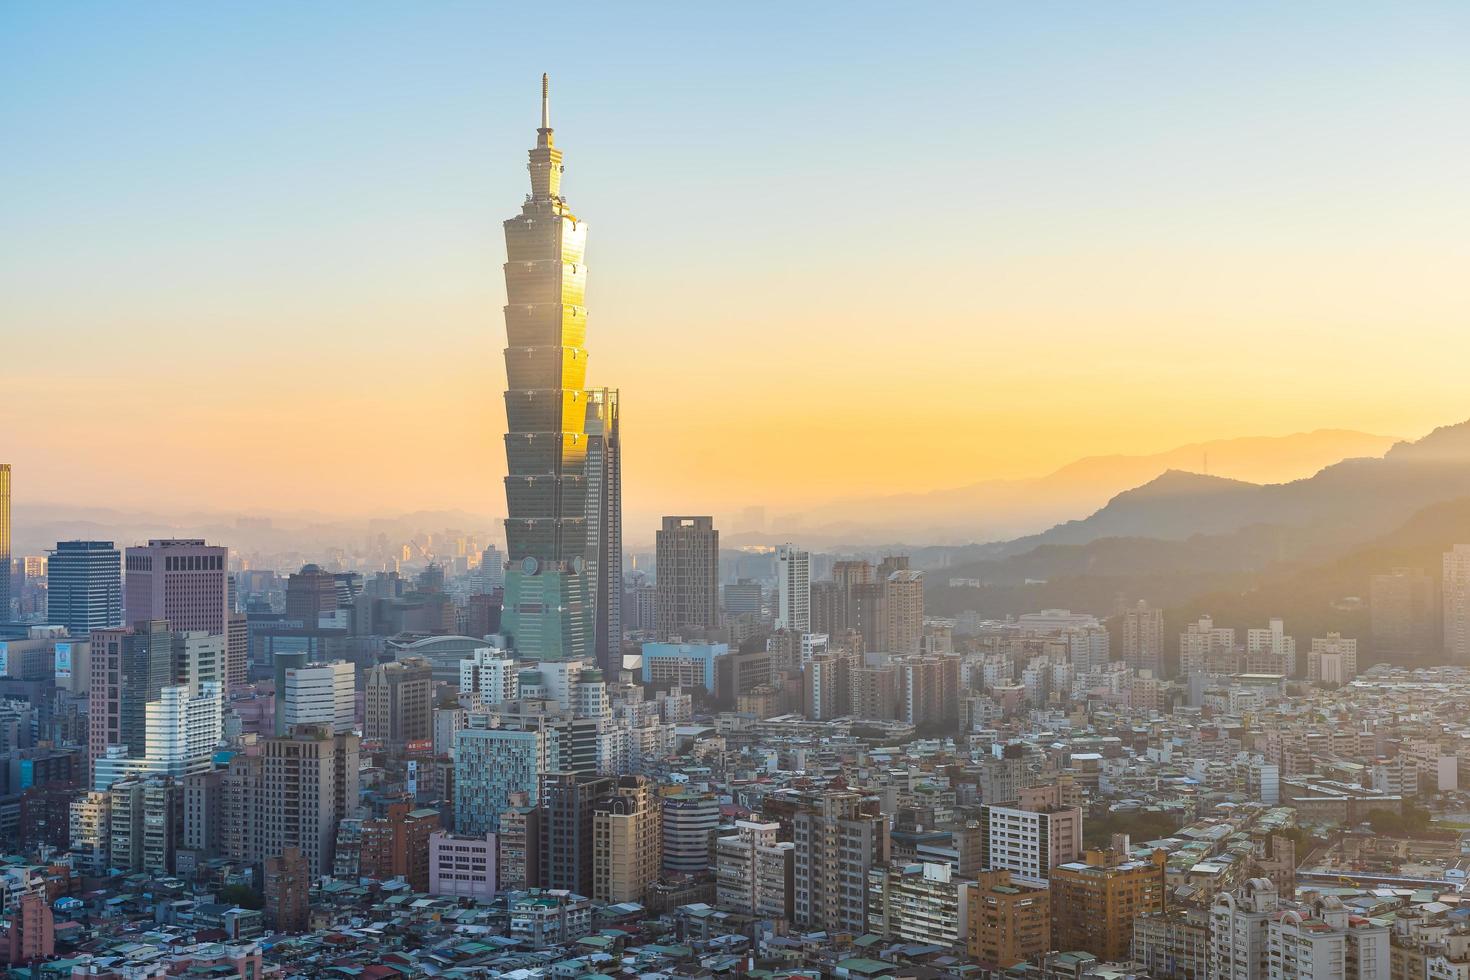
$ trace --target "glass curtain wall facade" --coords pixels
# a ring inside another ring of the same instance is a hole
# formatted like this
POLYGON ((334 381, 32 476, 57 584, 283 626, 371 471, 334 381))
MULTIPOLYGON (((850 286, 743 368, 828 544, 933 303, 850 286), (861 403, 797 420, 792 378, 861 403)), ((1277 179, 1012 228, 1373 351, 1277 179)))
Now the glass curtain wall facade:
POLYGON ((582 658, 593 651, 595 587, 586 561, 589 551, 587 457, 588 453, 585 330, 586 228, 561 197, 562 151, 555 147, 549 120, 547 79, 543 75, 542 118, 535 148, 529 151, 531 190, 519 214, 503 223, 507 247, 506 278, 507 462, 507 561, 502 629, 519 658, 551 660, 582 658))

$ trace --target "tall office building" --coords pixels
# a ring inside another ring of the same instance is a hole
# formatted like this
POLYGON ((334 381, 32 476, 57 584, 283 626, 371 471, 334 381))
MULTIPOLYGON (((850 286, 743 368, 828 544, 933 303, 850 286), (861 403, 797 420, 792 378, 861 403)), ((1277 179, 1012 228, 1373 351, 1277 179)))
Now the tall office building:
POLYGON ((587 391, 586 427, 588 442, 587 470, 588 570, 594 596, 594 635, 593 650, 598 666, 605 671, 615 671, 621 667, 623 563, 621 438, 618 389, 601 388, 587 391))
POLYGON ((594 589, 586 560, 589 551, 587 457, 585 258, 586 227, 570 210, 561 194, 562 152, 555 147, 549 120, 547 80, 543 75, 541 123, 535 148, 529 152, 531 189, 519 215, 504 222, 507 256, 505 266, 507 347, 504 353, 507 375, 506 487, 508 516, 505 522, 508 554, 502 627, 519 656, 539 660, 578 659, 594 648, 594 589))
POLYGON ((656 534, 656 556, 655 631, 660 640, 686 633, 697 633, 717 626, 719 622, 719 533, 714 527, 712 518, 703 516, 663 517, 661 529, 656 534))
POLYGON ((335 612, 339 605, 336 576, 314 564, 308 564, 288 577, 285 589, 285 619, 301 622, 306 629, 316 629, 321 615, 335 612))
POLYGON ((541 810, 540 869, 543 887, 564 889, 591 898, 594 888, 594 816, 596 804, 612 794, 616 780, 610 777, 564 772, 546 772, 541 775, 539 806, 541 810))
POLYGON ((173 639, 166 622, 154 620, 127 627, 93 631, 91 637, 89 703, 89 759, 94 769, 111 747, 127 746, 129 755, 137 759, 145 752, 147 703, 160 698, 164 688, 174 684, 173 639))
POLYGON ((1456 544, 1451 551, 1443 554, 1442 597, 1443 625, 1443 648, 1451 663, 1460 664, 1470 663, 1470 544, 1456 544))
POLYGON ((86 637, 92 630, 118 627, 123 623, 121 555, 111 541, 64 541, 48 552, 47 575, 48 616, 51 623, 65 626, 73 637, 86 637))
POLYGON ((807 552, 796 549, 791 543, 778 547, 776 559, 778 609, 775 628, 805 633, 811 631, 811 608, 810 560, 807 552))
POLYGON ((1164 633, 1163 610, 1150 607, 1146 601, 1140 600, 1135 607, 1125 611, 1123 615, 1123 629, 1122 656, 1126 663, 1135 670, 1150 670, 1156 678, 1162 676, 1164 633))
POLYGON ((366 674, 363 737, 400 750, 413 742, 431 742, 433 737, 434 682, 430 662, 421 656, 375 665, 366 674))
POLYGON ((0 463, 0 622, 7 622, 11 617, 11 569, 12 555, 11 532, 11 465, 7 463, 0 463))
POLYGON ((131 623, 147 620, 167 620, 173 629, 199 631, 220 635, 228 634, 229 609, 227 571, 228 548, 207 545, 203 539, 153 539, 145 546, 128 547, 125 553, 124 622, 131 623))
POLYGON ((356 726, 355 665, 346 660, 285 668, 279 688, 276 693, 275 734, 282 736, 298 725, 329 725, 336 734, 350 733, 356 726))

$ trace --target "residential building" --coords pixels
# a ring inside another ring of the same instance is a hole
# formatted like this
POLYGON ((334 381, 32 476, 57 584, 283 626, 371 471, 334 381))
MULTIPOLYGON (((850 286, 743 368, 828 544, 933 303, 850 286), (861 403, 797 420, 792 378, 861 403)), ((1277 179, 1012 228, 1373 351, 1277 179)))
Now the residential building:
POLYGON ((719 696, 717 661, 729 653, 729 646, 723 643, 679 643, 658 642, 642 644, 642 679, 645 684, 668 684, 683 687, 702 687, 712 696, 719 696))
POLYGON ((793 907, 795 843, 779 840, 780 824, 737 819, 733 835, 719 837, 716 842, 716 903, 719 908, 757 918, 791 922, 793 907))
POLYGON ((460 661, 459 689, 461 693, 472 693, 477 695, 481 704, 487 707, 516 699, 518 691, 517 679, 518 671, 515 660, 505 651, 495 648, 484 647, 475 649, 471 657, 460 661))
POLYGON ((1331 632, 1324 638, 1313 638, 1307 660, 1307 679, 1309 683, 1339 686, 1348 683, 1358 675, 1357 640, 1343 637, 1338 633, 1331 632))
POLYGON ((791 543, 778 547, 776 555, 777 589, 777 608, 775 628, 791 630, 802 633, 811 631, 811 608, 810 558, 807 552, 797 549, 791 543))
POLYGON ((1044 883, 1050 878, 1054 867, 1076 861, 1082 851, 1082 813, 1080 808, 1044 804, 1032 809, 1017 806, 985 805, 981 807, 982 865, 986 868, 1009 871, 1016 880, 1031 884, 1044 883))
POLYGON ((893 941, 952 948, 965 946, 969 922, 968 902, 971 896, 971 882, 956 875, 949 863, 921 863, 872 868, 868 873, 867 928, 871 933, 893 941))
POLYGON ((662 860, 662 829, 659 799, 652 781, 642 775, 617 776, 608 796, 593 804, 593 881, 592 898, 599 903, 644 902, 648 887, 659 879, 662 860))
POLYGON ((1122 657, 1129 666, 1136 670, 1151 670, 1155 677, 1161 677, 1164 663, 1164 622, 1162 609, 1151 608, 1146 601, 1140 600, 1137 604, 1124 612, 1122 619, 1122 657))
POLYGON ((312 876, 310 857, 299 848, 291 846, 282 849, 281 853, 264 858, 263 886, 265 920, 273 931, 289 934, 301 933, 308 930, 310 919, 309 895, 312 876))
POLYGON ((883 612, 886 634, 882 639, 886 644, 886 652, 901 655, 920 654, 924 629, 924 572, 906 569, 894 570, 886 579, 883 597, 883 612))
POLYGON ((713 848, 721 821, 720 803, 714 795, 688 790, 666 793, 661 800, 662 848, 662 864, 664 872, 671 874, 704 875, 708 873, 713 862, 713 848))
POLYGON ((330 872, 334 865, 336 831, 342 820, 356 815, 359 786, 359 737, 353 733, 338 733, 329 725, 298 725, 286 734, 262 740, 262 769, 259 787, 244 805, 255 812, 252 822, 259 827, 259 857, 284 854, 287 849, 299 849, 310 879, 330 872))
POLYGON ((802 800, 792 818, 795 849, 793 897, 795 925, 800 929, 850 933, 858 936, 867 931, 865 898, 870 870, 886 864, 888 853, 887 823, 874 800, 867 800, 855 792, 837 792, 810 796, 802 800))
POLYGON ((1164 910, 1167 854, 1156 850, 1150 860, 1132 860, 1125 853, 1112 851, 1087 851, 1081 861, 1064 864, 1052 869, 1050 883, 1053 918, 1053 947, 1062 950, 1085 950, 1108 962, 1124 961, 1130 954, 1133 923, 1137 916, 1164 910))
POLYGON ((1050 950, 1051 924, 1050 893, 1045 887, 1013 881, 1011 873, 1004 870, 986 870, 978 873, 975 881, 969 885, 967 947, 969 957, 983 967, 1003 970, 1050 950))

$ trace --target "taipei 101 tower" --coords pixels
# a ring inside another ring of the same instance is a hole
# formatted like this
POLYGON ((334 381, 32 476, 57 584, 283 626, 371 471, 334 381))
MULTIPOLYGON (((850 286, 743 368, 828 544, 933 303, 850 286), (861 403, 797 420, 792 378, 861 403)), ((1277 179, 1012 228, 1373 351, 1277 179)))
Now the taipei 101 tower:
POLYGON ((555 147, 549 120, 548 79, 543 74, 541 123, 535 148, 529 151, 530 192, 519 215, 504 222, 506 245, 506 361, 507 559, 502 629, 518 657, 530 660, 582 659, 595 653, 596 578, 588 561, 599 553, 589 521, 589 437, 587 429, 589 394, 586 390, 585 225, 572 213, 561 194, 562 151, 555 147))

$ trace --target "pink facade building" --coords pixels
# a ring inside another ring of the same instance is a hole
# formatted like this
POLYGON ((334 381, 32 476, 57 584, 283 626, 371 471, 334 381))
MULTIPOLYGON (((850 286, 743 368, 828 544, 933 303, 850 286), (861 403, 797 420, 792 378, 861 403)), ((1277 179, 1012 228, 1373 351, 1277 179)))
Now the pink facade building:
POLYGON ((55 952, 54 927, 54 918, 43 894, 28 893, 21 896, 18 905, 11 913, 8 935, 8 953, 10 966, 18 966, 28 964, 53 956, 55 952))
POLYGON ((145 546, 128 547, 125 552, 124 623, 131 624, 145 620, 167 620, 171 628, 178 631, 201 631, 216 635, 226 635, 229 629, 228 548, 208 545, 201 539, 153 539, 145 546))
POLYGON ((444 831, 435 831, 429 838, 430 879, 429 894, 433 896, 463 897, 488 902, 496 895, 497 862, 497 841, 494 833, 478 836, 458 835, 444 831))

